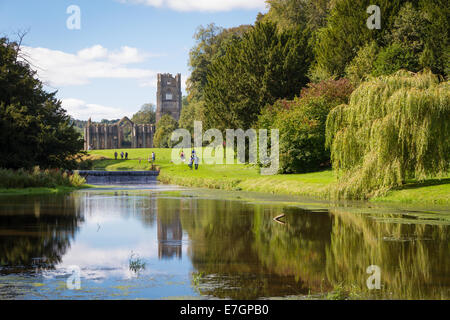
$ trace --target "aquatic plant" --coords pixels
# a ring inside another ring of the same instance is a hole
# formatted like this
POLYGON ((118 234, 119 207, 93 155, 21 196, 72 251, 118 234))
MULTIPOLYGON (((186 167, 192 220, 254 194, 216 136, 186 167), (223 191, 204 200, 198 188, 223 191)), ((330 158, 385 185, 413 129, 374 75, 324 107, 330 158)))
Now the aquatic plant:
POLYGON ((137 254, 132 251, 129 258, 129 270, 137 274, 142 271, 145 270, 146 266, 146 264, 144 260, 137 254))
POLYGON ((361 199, 384 194, 390 189, 401 186, 409 179, 422 180, 430 176, 442 177, 449 171, 450 155, 450 89, 449 81, 439 83, 439 78, 427 70, 417 74, 399 70, 395 75, 375 78, 361 84, 359 88, 353 92, 348 105, 341 105, 333 109, 327 118, 326 145, 330 148, 333 167, 339 175, 339 182, 331 192, 336 198, 361 199))

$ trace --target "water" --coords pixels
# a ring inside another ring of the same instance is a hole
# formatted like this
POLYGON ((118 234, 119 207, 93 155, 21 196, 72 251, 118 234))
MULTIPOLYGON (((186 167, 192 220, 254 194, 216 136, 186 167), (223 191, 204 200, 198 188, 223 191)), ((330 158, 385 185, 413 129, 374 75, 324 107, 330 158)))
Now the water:
POLYGON ((286 198, 217 191, 190 190, 155 184, 85 190, 66 195, 30 196, 0 196, 0 299, 201 299, 222 298, 245 299, 274 298, 305 299, 341 296, 359 299, 450 299, 450 213, 447 207, 430 208, 378 206, 356 203, 339 206, 293 198, 286 198), (367 268, 372 265, 380 267, 381 289, 369 290, 367 286, 367 268), (80 290, 72 290, 74 282, 68 281, 77 277, 76 267, 80 269, 80 290), (272 219, 284 214, 279 223, 272 219))

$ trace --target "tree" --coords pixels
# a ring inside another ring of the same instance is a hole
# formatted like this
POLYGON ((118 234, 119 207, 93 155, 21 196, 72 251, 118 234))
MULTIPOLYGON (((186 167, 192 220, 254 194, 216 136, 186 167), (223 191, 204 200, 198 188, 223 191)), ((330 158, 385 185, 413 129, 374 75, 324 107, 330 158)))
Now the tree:
POLYGON ((336 107, 329 114, 326 125, 327 145, 330 149, 333 167, 339 174, 339 181, 333 193, 338 198, 352 198, 361 199, 384 193, 392 188, 404 185, 408 179, 424 179, 429 176, 438 176, 446 174, 450 168, 450 127, 447 122, 450 117, 450 82, 439 83, 439 78, 428 71, 417 74, 400 71, 393 75, 376 78, 363 83, 353 92, 349 104, 336 107))
POLYGON ((338 105, 344 103, 348 103, 349 97, 353 90, 353 87, 347 79, 324 81, 318 84, 311 84, 302 90, 300 98, 297 97, 292 100, 279 100, 274 105, 264 108, 258 122, 259 128, 268 129, 278 129, 280 133, 280 173, 300 173, 314 171, 329 166, 330 153, 325 147, 325 125, 327 116, 332 109, 338 105))
POLYGON ((367 80, 367 77, 371 75, 373 71, 374 67, 374 61, 377 56, 379 49, 375 41, 373 41, 360 48, 357 54, 353 60, 348 64, 345 70, 346 75, 349 80, 357 87, 362 81, 367 80))
POLYGON ((410 48, 402 46, 394 42, 393 44, 383 49, 378 55, 374 63, 373 70, 373 74, 376 76, 385 75, 389 75, 394 73, 401 69, 416 72, 420 70, 419 62, 418 58, 410 48))
POLYGON ((339 77, 344 76, 346 66, 352 61, 359 49, 367 43, 374 41, 380 46, 383 46, 385 42, 383 35, 389 32, 392 28, 393 21, 399 11, 401 6, 407 0, 379 0, 377 4, 381 10, 381 30, 369 29, 366 24, 369 15, 366 10, 374 2, 370 0, 342 0, 336 1, 328 17, 327 25, 319 30, 318 29, 317 38, 314 45, 315 59, 315 63, 311 73, 318 78, 325 78, 333 76, 339 77))
POLYGON ((226 29, 219 27, 212 23, 205 27, 200 26, 194 36, 197 44, 190 50, 189 61, 189 66, 191 70, 191 74, 187 82, 187 90, 189 94, 188 98, 189 102, 194 100, 199 101, 203 99, 203 94, 204 88, 207 82, 207 77, 211 63, 216 59, 225 54, 224 49, 229 42, 233 39, 240 38, 251 27, 247 25, 226 29))
POLYGON ((0 137, 0 149, 2 153, 0 160, 0 167, 11 168, 29 168, 37 165, 44 168, 55 167, 72 168, 76 166, 75 160, 70 160, 82 150, 84 142, 80 135, 75 129, 70 118, 61 106, 61 102, 55 98, 56 93, 49 93, 44 91, 42 82, 36 77, 36 73, 29 65, 20 54, 20 45, 15 42, 11 42, 6 38, 0 38, 0 129, 2 133, 0 137))
POLYGON ((271 21, 278 24, 281 30, 295 29, 298 27, 307 28, 311 31, 314 31, 321 27, 325 26, 326 22, 326 18, 328 15, 332 0, 266 0, 269 10, 267 14, 264 17, 259 19, 259 21, 271 21))
POLYGON ((165 148, 172 147, 172 143, 171 139, 172 132, 178 128, 178 124, 172 116, 166 114, 162 116, 156 126, 156 130, 154 138, 154 143, 155 147, 160 148, 165 148))
POLYGON ((227 128, 237 128, 248 129, 256 120, 261 110, 265 105, 270 104, 281 98, 292 99, 308 81, 306 74, 310 63, 311 55, 308 43, 308 33, 298 29, 294 31, 290 30, 279 33, 276 25, 270 22, 257 24, 245 34, 242 39, 235 39, 227 46, 225 55, 217 59, 212 63, 205 88, 205 118, 206 126, 223 130, 227 128))
POLYGON ((136 124, 155 124, 156 120, 156 109, 155 105, 151 103, 148 103, 143 105, 139 111, 133 115, 131 121, 136 124))
POLYGON ((194 131, 194 121, 203 121, 204 117, 203 113, 204 111, 204 101, 192 101, 189 103, 186 102, 181 111, 179 122, 179 127, 186 129, 190 131, 193 137, 194 131))

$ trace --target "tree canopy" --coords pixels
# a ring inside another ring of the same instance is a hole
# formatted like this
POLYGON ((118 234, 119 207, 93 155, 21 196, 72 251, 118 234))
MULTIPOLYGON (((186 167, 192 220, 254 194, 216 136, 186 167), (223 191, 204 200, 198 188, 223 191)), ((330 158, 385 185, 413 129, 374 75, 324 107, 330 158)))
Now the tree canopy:
POLYGON ((82 150, 84 142, 80 135, 73 126, 71 119, 55 97, 55 93, 49 93, 44 90, 42 82, 36 77, 36 73, 20 54, 20 45, 5 38, 0 38, 0 129, 2 133, 0 137, 0 150, 2 154, 0 158, 0 167, 9 168, 29 168, 37 165, 43 168, 56 167, 63 167, 70 168, 75 166, 75 162, 71 158, 82 150))
POLYGON ((400 71, 394 75, 375 78, 361 84, 353 93, 348 105, 344 104, 332 110, 327 120, 327 144, 331 149, 331 157, 334 169, 340 174, 340 183, 336 186, 335 195, 340 198, 361 198, 382 193, 392 188, 401 186, 412 178, 422 180, 430 176, 445 175, 449 169, 450 159, 450 127, 448 121, 450 117, 450 85, 448 81, 440 83, 437 76, 428 71, 417 74, 400 71))
POLYGON ((227 128, 239 128, 248 129, 256 120, 261 110, 265 105, 270 104, 281 98, 292 99, 308 81, 306 74, 310 63, 311 55, 308 43, 308 34, 300 29, 278 32, 276 24, 269 22, 257 22, 255 26, 246 32, 242 39, 235 39, 227 46, 225 55, 217 59, 212 63, 205 88, 205 110, 206 126, 223 130, 227 128))

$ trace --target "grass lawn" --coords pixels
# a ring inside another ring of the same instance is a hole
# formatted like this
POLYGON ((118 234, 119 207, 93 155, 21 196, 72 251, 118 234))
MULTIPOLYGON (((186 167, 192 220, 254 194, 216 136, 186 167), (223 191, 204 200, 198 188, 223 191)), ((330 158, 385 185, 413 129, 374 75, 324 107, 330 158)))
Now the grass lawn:
MULTIPOLYGON (((190 170, 187 165, 176 165, 171 162, 172 149, 123 149, 116 152, 128 152, 130 160, 114 160, 114 150, 95 150, 89 152, 91 157, 100 159, 94 161, 94 169, 111 171, 124 170, 148 170, 152 167, 148 162, 148 158, 154 151, 156 155, 155 165, 161 169, 158 179, 165 183, 187 186, 229 190, 237 190, 263 192, 278 194, 300 195, 327 198, 329 186, 338 181, 331 170, 304 174, 263 176, 259 174, 259 168, 251 165, 200 165, 199 170, 190 170), (141 163, 138 162, 141 157, 141 163)), ((450 178, 441 180, 432 180, 422 183, 410 182, 403 189, 390 191, 386 196, 373 199, 370 201, 409 202, 424 202, 446 204, 450 203, 450 178)), ((191 151, 185 150, 187 155, 191 151)))

